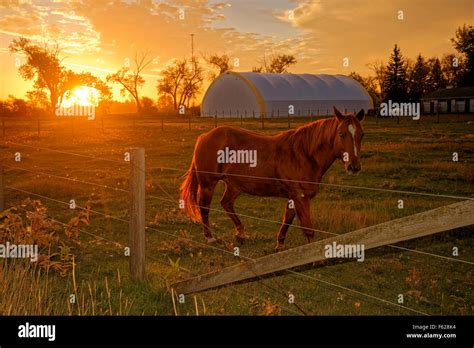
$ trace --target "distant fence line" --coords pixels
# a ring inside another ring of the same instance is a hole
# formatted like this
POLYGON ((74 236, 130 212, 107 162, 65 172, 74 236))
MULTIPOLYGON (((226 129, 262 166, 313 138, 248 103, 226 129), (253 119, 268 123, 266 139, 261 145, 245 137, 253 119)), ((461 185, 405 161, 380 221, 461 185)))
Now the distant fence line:
MULTIPOLYGON (((286 124, 287 129, 309 122, 332 116, 332 110, 315 110, 295 110, 295 114, 284 113, 279 110, 274 110, 259 114, 252 112, 225 110, 215 111, 211 117, 202 116, 189 112, 182 114, 174 112, 150 115, 150 114, 139 115, 135 113, 99 115, 93 120, 88 120, 84 117, 75 116, 61 117, 15 117, 2 115, 0 134, 4 139, 9 131, 16 130, 20 127, 28 127, 30 131, 35 133, 39 136, 53 124, 57 126, 64 126, 70 129, 72 135, 74 135, 76 127, 82 127, 86 126, 104 133, 109 129, 116 128, 110 124, 123 122, 128 128, 135 129, 140 124, 148 122, 156 122, 158 127, 164 130, 167 125, 184 124, 190 130, 193 124, 208 124, 213 123, 214 127, 231 122, 237 126, 265 129, 265 124, 286 124)), ((459 121, 472 121, 474 114, 437 114, 431 115, 423 114, 423 119, 438 123, 443 119, 459 121)), ((367 117, 373 120, 377 123, 381 120, 391 120, 399 124, 400 120, 408 117, 386 116, 379 116, 377 110, 369 110, 367 117)), ((345 113, 358 111, 344 109, 345 113)))

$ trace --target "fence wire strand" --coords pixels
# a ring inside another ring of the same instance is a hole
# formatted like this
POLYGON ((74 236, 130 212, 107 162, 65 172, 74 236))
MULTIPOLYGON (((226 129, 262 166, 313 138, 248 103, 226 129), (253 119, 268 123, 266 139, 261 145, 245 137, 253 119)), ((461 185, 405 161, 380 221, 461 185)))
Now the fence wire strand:
POLYGON ((50 148, 41 147, 19 143, 14 142, 10 141, 3 141, 4 144, 10 144, 16 146, 24 147, 34 149, 51 152, 63 154, 71 156, 73 156, 95 160, 104 161, 121 164, 124 165, 128 165, 128 162, 117 160, 99 157, 88 155, 81 154, 69 152, 64 151, 50 148))
MULTIPOLYGON (((227 250, 219 248, 200 242, 171 233, 146 226, 145 229, 151 230, 177 238, 181 238, 204 247, 234 255, 227 250)), ((69 203, 51 198, 43 195, 41 195, 28 191, 9 186, 5 188, 40 197, 44 199, 70 206, 69 203)), ((95 238, 114 244, 116 246, 125 247, 128 245, 115 241, 111 240, 79 228, 77 228, 78 231, 95 238)), ((280 305, 278 306, 291 313, 300 315, 301 314, 306 315, 306 312, 297 303, 293 303, 302 313, 294 311, 284 306, 280 305)), ((108 217, 121 222, 129 223, 129 221, 88 209, 91 212, 108 217)), ((146 254, 147 258, 165 265, 170 268, 174 267, 164 261, 146 254)), ((49 220, 60 224, 64 226, 68 226, 68 224, 52 218, 46 217, 49 220)), ((261 285, 275 292, 279 295, 282 294, 267 284, 261 283, 261 285)), ((179 269, 180 269, 195 276, 197 274, 180 266, 179 269)), ((26 212, 29 210, 19 207, 15 207, 26 212)), ((232 292, 236 290, 230 287, 229 287, 232 292)), ((77 206, 75 207, 85 209, 84 207, 77 206)), ((158 275, 163 279, 165 280, 164 276, 158 275)))
MULTIPOLYGON (((388 244, 383 246, 385 246, 402 250, 431 256, 452 261, 459 262, 471 265, 474 265, 474 262, 462 259, 455 258, 421 251, 391 244, 388 244)), ((252 219, 276 224, 296 227, 294 224, 288 224, 281 221, 272 220, 238 213, 233 213, 227 212, 222 210, 208 207, 208 210, 240 216, 252 219)), ((310 231, 328 234, 332 236, 339 236, 345 234, 336 233, 317 229, 300 226, 296 226, 299 228, 310 231)), ((149 195, 149 197, 157 199, 166 201, 170 203, 176 204, 176 200, 170 200, 162 198, 157 196, 149 195)), ((200 208, 204 208, 202 206, 196 205, 192 205, 200 208)))
MULTIPOLYGON (((359 186, 323 183, 286 179, 235 174, 204 171, 195 171, 206 174, 234 176, 260 180, 268 180, 290 182, 343 188, 416 195, 432 197, 470 200, 474 200, 474 198, 459 196, 400 190, 387 189, 359 186)), ((309 275, 291 270, 285 270, 287 273, 306 278, 348 291, 352 293, 414 312, 423 315, 429 315, 427 313, 399 304, 356 290, 337 284, 313 277, 309 275)), ((18 170, 83 184, 95 186, 122 192, 130 193, 130 191, 109 186, 38 171, 22 168, 16 166, 2 165, 12 170, 18 170)), ((44 151, 48 151, 96 160, 100 160, 127 165, 131 165, 123 161, 109 159, 46 148, 5 141, 3 142, 18 146, 22 146, 44 151)), ((158 232, 176 238, 180 238, 201 246, 229 254, 234 255, 233 252, 172 233, 147 226, 145 228, 149 230, 158 232)), ((395 245, 386 245, 390 247, 431 256, 464 263, 474 265, 474 262, 452 258, 444 256, 397 246, 395 245)), ((61 201, 11 186, 7 186, 6 188, 33 195, 52 201, 70 206, 70 203, 61 201)), ((157 196, 149 195, 152 198, 175 203, 173 197, 162 187, 160 183, 157 183, 158 187, 171 199, 165 199, 157 196)), ((80 231, 86 234, 106 241, 115 245, 125 246, 124 244, 110 240, 81 229, 80 231)), ((122 222, 128 223, 130 221, 89 209, 90 212, 122 222)), ((282 222, 273 220, 265 219, 249 215, 240 214, 234 213, 236 215, 267 222, 282 224, 282 222)), ((164 167, 150 167, 151 170, 155 169, 187 172, 187 169, 164 167)), ((286 294, 263 283, 263 279, 258 275, 255 276, 261 279, 261 284, 278 294, 282 294, 287 298, 286 294)), ((339 235, 339 234, 321 230, 305 228, 317 232, 326 233, 332 235, 339 235)), ((238 257, 247 261, 254 261, 255 259, 241 255, 238 257)), ((219 209, 213 209, 209 207, 207 209, 228 214, 233 214, 219 209)), ((146 257, 169 266, 164 261, 148 256, 146 257)), ((52 218, 47 218, 63 225, 68 225, 52 218)), ((296 306, 301 313, 306 314, 304 310, 296 306)), ((195 273, 185 269, 188 273, 196 275, 195 273)), ((228 288, 232 290, 237 290, 230 287, 228 288)), ((77 208, 84 208, 77 205, 77 208)), ((295 313, 300 314, 299 312, 292 311, 295 313)))
MULTIPOLYGON (((463 200, 474 200, 474 197, 457 196, 453 195, 435 194, 423 192, 419 192, 402 190, 386 189, 360 186, 337 184, 326 183, 310 181, 306 181, 289 179, 268 177, 256 176, 239 174, 227 173, 223 173, 208 171, 195 170, 195 172, 199 173, 223 176, 230 176, 237 177, 260 180, 266 180, 286 182, 301 184, 306 184, 322 186, 335 187, 353 189, 357 189, 373 191, 406 194, 418 195, 431 197, 444 198, 458 199, 463 200)), ((150 169, 158 169, 163 170, 178 171, 186 173, 188 169, 165 167, 153 167, 150 169)))

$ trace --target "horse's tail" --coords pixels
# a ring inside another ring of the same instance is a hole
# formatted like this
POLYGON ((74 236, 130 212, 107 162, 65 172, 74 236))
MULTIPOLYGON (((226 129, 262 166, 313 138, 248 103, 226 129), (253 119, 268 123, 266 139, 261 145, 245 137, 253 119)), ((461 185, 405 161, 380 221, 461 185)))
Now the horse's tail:
POLYGON ((189 169, 185 175, 185 179, 180 188, 180 197, 184 204, 184 210, 191 220, 195 222, 199 222, 202 220, 198 202, 198 195, 199 185, 196 172, 194 158, 189 169))

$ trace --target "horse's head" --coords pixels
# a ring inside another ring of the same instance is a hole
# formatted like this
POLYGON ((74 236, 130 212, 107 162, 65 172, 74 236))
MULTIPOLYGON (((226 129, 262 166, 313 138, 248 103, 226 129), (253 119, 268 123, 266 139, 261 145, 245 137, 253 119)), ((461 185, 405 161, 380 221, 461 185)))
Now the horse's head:
POLYGON ((347 173, 352 174, 359 172, 361 169, 360 153, 361 143, 364 133, 361 124, 365 114, 363 108, 356 114, 348 114, 344 115, 334 106, 334 116, 337 120, 337 132, 334 143, 334 150, 337 157, 343 160, 347 173))

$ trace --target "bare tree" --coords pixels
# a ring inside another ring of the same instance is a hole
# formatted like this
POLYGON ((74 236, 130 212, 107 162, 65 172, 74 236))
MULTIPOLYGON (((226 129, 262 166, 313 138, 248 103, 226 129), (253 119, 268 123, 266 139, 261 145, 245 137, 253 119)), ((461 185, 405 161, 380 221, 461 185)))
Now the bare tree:
POLYGON ((132 70, 127 65, 115 73, 107 76, 107 82, 117 83, 122 86, 120 92, 123 97, 128 92, 131 96, 135 102, 137 107, 137 113, 140 114, 142 113, 142 106, 140 98, 139 93, 140 88, 144 86, 145 81, 141 75, 146 67, 153 61, 148 58, 149 52, 145 52, 140 54, 136 53, 134 59, 134 69, 132 70))
POLYGON ((375 76, 374 76, 377 86, 378 92, 380 96, 383 96, 384 90, 384 83, 386 72, 386 67, 385 63, 381 60, 378 60, 368 64, 368 67, 373 71, 375 76))
POLYGON ((169 95, 173 100, 173 104, 175 111, 181 105, 185 105, 188 107, 191 100, 200 90, 204 79, 204 71, 196 59, 187 60, 185 57, 183 59, 175 61, 164 70, 161 74, 161 78, 158 82, 157 89, 159 95, 169 95))
POLYGON ((267 68, 267 72, 276 73, 287 73, 288 71, 287 69, 292 65, 296 64, 296 59, 293 55, 289 55, 283 54, 284 55, 279 55, 275 57, 272 57, 269 67, 267 68))
POLYGON ((297 62, 296 58, 292 55, 281 54, 276 56, 274 55, 270 57, 270 61, 269 63, 264 55, 263 60, 261 65, 257 67, 253 67, 252 70, 254 72, 278 73, 288 73, 288 68, 292 65, 296 64, 297 62))
POLYGON ((373 100, 374 106, 378 106, 380 102, 381 98, 381 97, 378 91, 377 81, 376 80, 374 76, 363 77, 359 74, 355 72, 352 72, 348 75, 360 83, 367 91, 373 100))
POLYGON ((226 54, 221 55, 215 54, 210 54, 210 55, 206 57, 206 56, 203 57, 206 62, 213 67, 218 69, 218 73, 212 72, 209 73, 209 80, 213 80, 218 76, 222 74, 227 71, 232 70, 232 67, 230 63, 230 57, 226 54))

